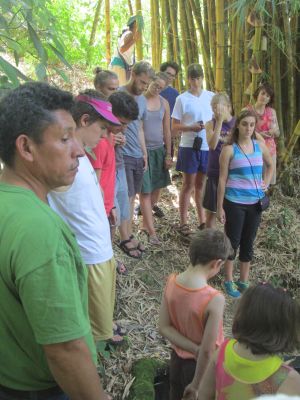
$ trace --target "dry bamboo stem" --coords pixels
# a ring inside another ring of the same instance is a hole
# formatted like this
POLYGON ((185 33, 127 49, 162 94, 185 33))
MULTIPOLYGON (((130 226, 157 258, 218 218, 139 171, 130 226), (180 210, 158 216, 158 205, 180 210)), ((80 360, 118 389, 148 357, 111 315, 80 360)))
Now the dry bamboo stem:
POLYGON ((111 43, 110 24, 110 0, 105 0, 105 14, 106 32, 106 59, 107 67, 110 63, 111 59, 111 43))
MULTIPOLYGON (((141 61, 143 58, 143 39, 142 32, 139 33, 138 39, 136 43, 136 49, 137 61, 141 61)), ((135 0, 136 10, 136 15, 142 15, 142 9, 141 0, 135 0)))
POLYGON ((216 58, 216 77, 215 86, 217 91, 223 91, 224 89, 225 76, 224 75, 224 0, 216 0, 216 58))

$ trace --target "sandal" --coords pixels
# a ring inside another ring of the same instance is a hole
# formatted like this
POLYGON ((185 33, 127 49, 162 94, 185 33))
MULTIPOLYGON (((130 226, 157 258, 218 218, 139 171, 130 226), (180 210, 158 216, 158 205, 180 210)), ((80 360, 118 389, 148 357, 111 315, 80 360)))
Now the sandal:
POLYGON ((116 347, 124 345, 125 341, 124 339, 121 335, 117 334, 115 335, 114 333, 114 336, 106 341, 108 346, 111 346, 116 347), (116 339, 118 338, 122 339, 120 340, 116 339))
POLYGON ((184 224, 182 225, 177 227, 176 229, 179 234, 185 239, 190 241, 195 233, 195 232, 191 230, 188 224, 184 224))
POLYGON ((149 242, 151 245, 160 246, 162 243, 161 242, 155 234, 153 235, 149 235, 149 239, 148 237, 149 242))
POLYGON ((123 275, 128 275, 128 271, 126 267, 123 262, 122 262, 118 260, 116 260, 116 270, 118 274, 123 275))
POLYGON ((152 209, 153 213, 153 215, 159 218, 163 218, 165 215, 162 209, 156 205, 154 205, 152 209))
POLYGON ((114 321, 113 332, 114 335, 124 336, 128 333, 127 332, 126 328, 122 327, 122 326, 115 322, 114 321))
POLYGON ((201 223, 198 227, 199 230, 202 230, 206 228, 206 224, 205 223, 201 223))
POLYGON ((119 243, 118 245, 121 250, 127 255, 130 257, 137 259, 140 259, 142 255, 141 252, 138 248, 139 247, 132 247, 130 248, 126 246, 128 243, 132 243, 130 238, 129 240, 124 240, 119 243), (133 254, 133 252, 138 252, 138 254, 133 254))
POLYGON ((136 241, 137 245, 136 243, 136 249, 140 251, 142 253, 146 251, 145 247, 136 239, 135 238, 133 234, 131 236, 130 234, 129 240, 132 241, 132 240, 136 241))

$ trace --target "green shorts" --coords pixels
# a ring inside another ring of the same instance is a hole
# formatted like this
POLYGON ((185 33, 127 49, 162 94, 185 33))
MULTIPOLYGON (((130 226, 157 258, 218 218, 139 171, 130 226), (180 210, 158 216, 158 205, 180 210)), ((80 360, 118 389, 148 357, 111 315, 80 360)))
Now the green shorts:
POLYGON ((163 188, 171 184, 169 172, 165 167, 165 147, 160 147, 160 148, 152 150, 147 149, 148 155, 148 166, 147 171, 144 172, 141 193, 150 193, 157 189, 163 188))

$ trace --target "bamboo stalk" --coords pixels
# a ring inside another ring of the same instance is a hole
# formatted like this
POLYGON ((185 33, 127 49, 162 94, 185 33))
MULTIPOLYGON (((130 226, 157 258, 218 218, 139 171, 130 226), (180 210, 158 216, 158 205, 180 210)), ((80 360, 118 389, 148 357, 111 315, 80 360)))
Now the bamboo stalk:
POLYGON ((102 2, 102 0, 98 0, 93 21, 93 22, 89 44, 87 52, 87 64, 90 64, 91 54, 92 46, 94 45, 95 41, 96 34, 99 21, 100 17, 100 13, 102 2))
POLYGON ((190 35, 190 43, 192 51, 191 53, 192 53, 190 57, 190 63, 198 63, 199 61, 198 43, 197 36, 193 14, 192 10, 190 6, 190 3, 185 1, 185 8, 187 20, 187 27, 189 31, 190 35))
POLYGON ((225 79, 224 72, 224 0, 216 0, 216 58, 216 78, 215 85, 217 91, 224 91, 224 77, 225 79))
POLYGON ((194 0, 189 0, 193 13, 194 17, 196 21, 200 36, 201 50, 201 52, 203 60, 204 67, 204 71, 207 87, 210 90, 214 88, 214 81, 213 74, 208 55, 209 53, 207 44, 202 23, 201 9, 199 1, 197 0, 197 4, 194 0))
POLYGON ((216 29, 215 20, 216 22, 215 13, 215 2, 213 1, 208 1, 207 4, 208 21, 209 21, 208 25, 209 39, 209 44, 211 57, 211 61, 213 66, 214 80, 216 76, 215 65, 216 67, 216 53, 215 49, 216 43, 216 29))
MULTIPOLYGON (((178 63, 178 65, 181 65, 180 54, 179 39, 178 35, 177 16, 178 0, 169 0, 170 14, 170 18, 172 27, 173 37, 173 45, 174 57, 174 61, 178 63)), ((182 85, 182 75, 178 73, 175 84, 179 91, 181 91, 182 85)))
POLYGON ((105 0, 105 16, 106 36, 106 58, 107 68, 110 63, 111 59, 111 42, 110 15, 110 0, 105 0))
POLYGON ((164 29, 166 33, 167 43, 167 59, 170 60, 174 60, 173 38, 173 35, 171 21, 170 13, 169 2, 168 0, 161 0, 162 8, 162 12, 165 17, 163 20, 164 24, 164 29))
POLYGON ((285 39, 286 50, 288 61, 287 66, 288 76, 287 74, 288 88, 288 99, 287 122, 287 132, 289 136, 295 124, 295 115, 296 109, 295 98, 295 84, 294 67, 295 61, 293 51, 293 47, 291 30, 289 10, 289 6, 288 2, 282 2, 281 4, 283 23, 284 27, 285 39))
MULTIPOLYGON (((143 38, 142 33, 141 31, 136 42, 136 49, 137 61, 141 61, 143 58, 143 38)), ((135 0, 136 10, 136 15, 142 15, 142 9, 141 0, 135 0)))
POLYGON ((133 9, 132 5, 131 0, 128 0, 128 4, 129 10, 130 15, 133 15, 133 9))
POLYGON ((190 59, 191 61, 190 55, 192 56, 190 49, 190 47, 188 48, 187 32, 188 32, 187 22, 187 18, 185 8, 185 1, 183 0, 179 0, 180 23, 181 31, 181 38, 183 53, 184 66, 186 70, 188 66, 191 62, 190 59))

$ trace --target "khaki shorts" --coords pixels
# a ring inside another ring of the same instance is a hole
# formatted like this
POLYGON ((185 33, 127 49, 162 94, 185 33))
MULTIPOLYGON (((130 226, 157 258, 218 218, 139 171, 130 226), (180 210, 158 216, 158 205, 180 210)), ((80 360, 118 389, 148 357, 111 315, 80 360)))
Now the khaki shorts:
POLYGON ((113 335, 113 317, 115 301, 116 275, 116 266, 114 257, 106 262, 98 264, 87 265, 88 271, 88 292, 89 314, 92 331, 95 341, 111 339, 113 335))

